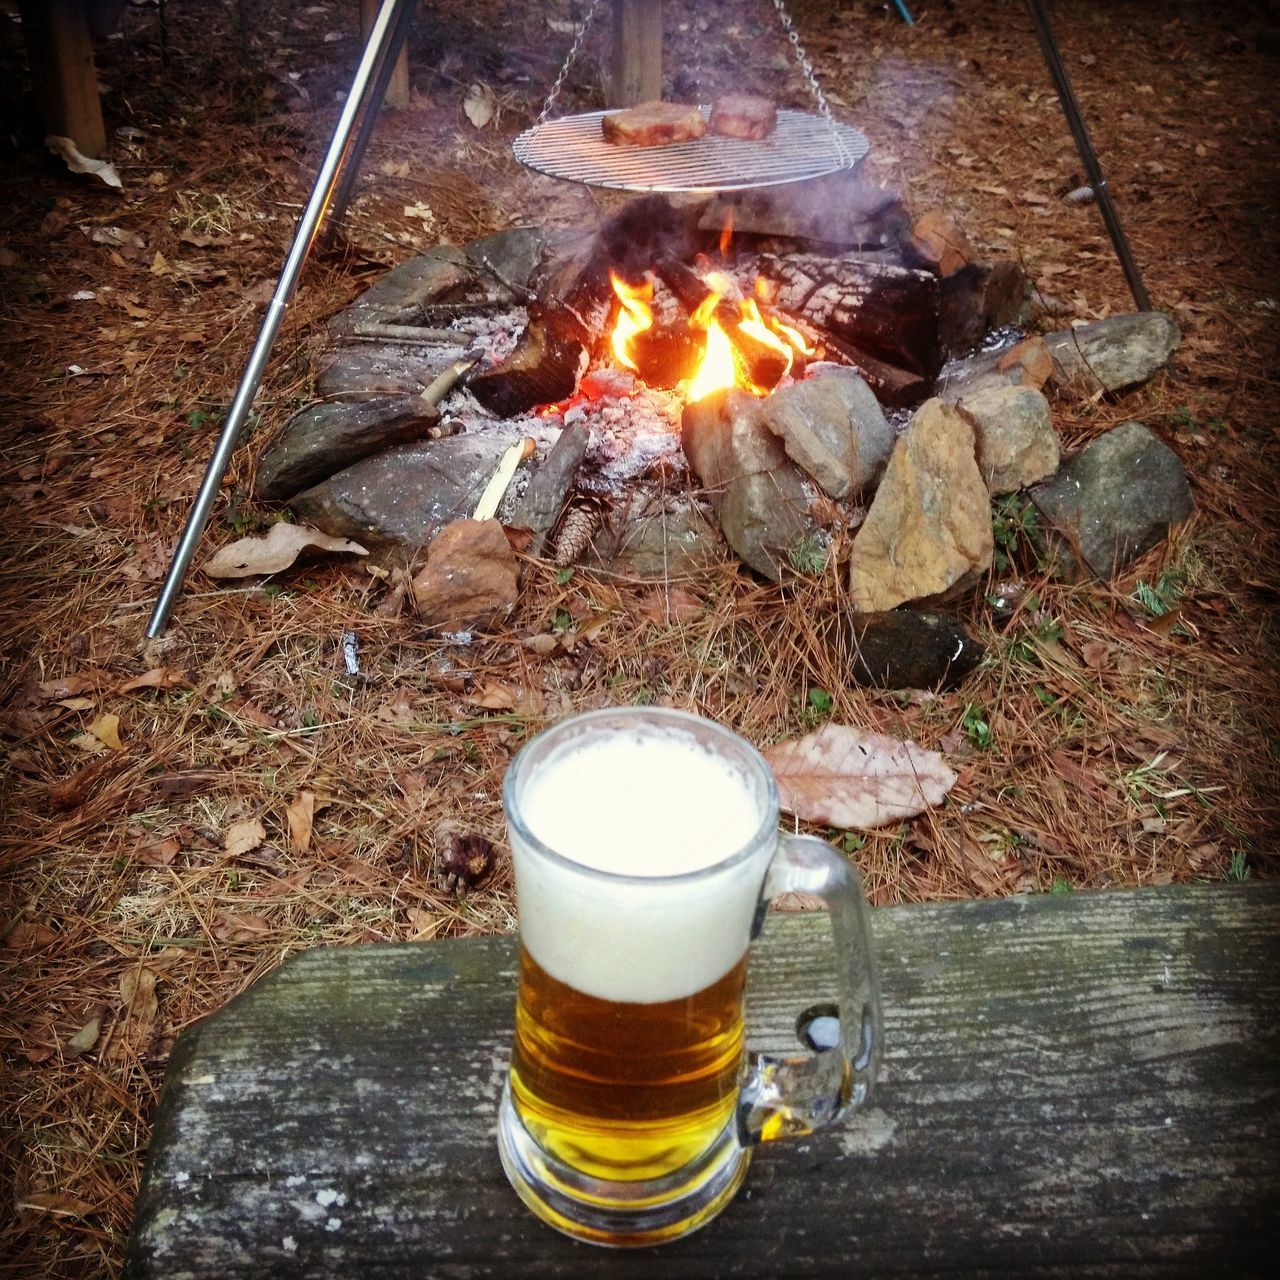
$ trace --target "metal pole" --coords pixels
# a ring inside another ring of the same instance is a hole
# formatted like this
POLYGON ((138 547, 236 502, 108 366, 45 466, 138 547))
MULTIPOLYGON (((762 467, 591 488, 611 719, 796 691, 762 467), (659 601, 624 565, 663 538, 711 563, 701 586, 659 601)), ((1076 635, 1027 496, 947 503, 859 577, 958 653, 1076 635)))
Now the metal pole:
POLYGON ((1048 20, 1042 0, 1027 0, 1038 39, 1079 153, 1111 239, 1138 309, 1145 312, 1151 309, 1151 302, 1113 203, 1057 44, 1048 20))
POLYGON ((378 120, 387 89, 395 72, 400 51, 412 21, 414 4, 410 2, 402 5, 390 38, 384 45, 372 73, 368 107, 361 115, 354 138, 349 145, 350 158, 342 163, 330 200, 323 243, 327 245, 331 240, 337 224, 344 218, 363 156, 378 120))
MULTIPOLYGON (((376 66, 394 64, 394 55, 386 57, 397 35, 401 40, 408 24, 398 19, 414 0, 383 0, 367 41, 323 163, 320 168, 274 292, 160 592, 145 632, 148 639, 162 635, 215 501, 229 462, 257 391, 286 310, 326 210, 357 119, 364 108, 377 112, 381 102, 368 103, 376 66)), ((358 164, 359 156, 352 154, 349 162, 358 164)))

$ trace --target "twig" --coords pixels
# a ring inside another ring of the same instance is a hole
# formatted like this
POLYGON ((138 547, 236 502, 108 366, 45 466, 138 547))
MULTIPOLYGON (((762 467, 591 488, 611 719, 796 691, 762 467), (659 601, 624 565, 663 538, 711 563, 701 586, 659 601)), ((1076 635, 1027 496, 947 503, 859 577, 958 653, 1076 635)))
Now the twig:
POLYGON ((359 338, 401 342, 430 343, 444 343, 462 346, 468 346, 477 335, 470 331, 383 323, 375 321, 361 321, 354 327, 354 336, 359 338))

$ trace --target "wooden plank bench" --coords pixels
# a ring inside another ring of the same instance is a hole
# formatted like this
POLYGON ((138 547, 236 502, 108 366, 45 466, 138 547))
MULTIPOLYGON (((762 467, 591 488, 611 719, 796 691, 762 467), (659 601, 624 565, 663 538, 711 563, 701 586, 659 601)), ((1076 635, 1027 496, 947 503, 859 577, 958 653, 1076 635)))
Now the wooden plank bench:
MULTIPOLYGON (((531 1218, 506 1185, 493 1145, 493 1117, 509 1048, 515 973, 511 938, 343 948, 302 953, 179 1040, 168 1073, 125 1269, 134 1280, 264 1277, 693 1277, 1262 1276, 1280 1218, 1280 884, 1165 888, 882 909, 873 913, 883 972, 886 1058, 872 1107, 837 1131, 762 1148, 735 1203, 704 1230, 658 1251, 610 1252, 571 1242, 531 1218)), ((753 956, 750 1013, 762 1047, 794 1046, 794 1017, 805 1000, 827 995, 804 977, 822 966, 826 922, 821 915, 773 916, 753 956)))

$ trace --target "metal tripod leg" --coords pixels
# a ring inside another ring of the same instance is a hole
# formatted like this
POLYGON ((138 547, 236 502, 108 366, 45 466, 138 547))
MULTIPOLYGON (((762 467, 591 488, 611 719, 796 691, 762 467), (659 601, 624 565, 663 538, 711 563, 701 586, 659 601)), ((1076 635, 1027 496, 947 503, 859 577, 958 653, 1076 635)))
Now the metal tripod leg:
POLYGON ((248 415, 296 284, 330 202, 339 174, 357 169, 373 125, 360 131, 356 145, 350 145, 358 118, 376 118, 386 84, 406 34, 414 0, 383 0, 374 22, 333 135, 259 331, 146 629, 146 636, 153 639, 163 633, 216 498, 232 454, 248 415))
POLYGON ((1113 203, 1070 81, 1065 64, 1049 23, 1042 0, 1027 0, 1038 39, 1079 153, 1111 239, 1138 309, 1144 311, 1151 310, 1151 302, 1113 203))

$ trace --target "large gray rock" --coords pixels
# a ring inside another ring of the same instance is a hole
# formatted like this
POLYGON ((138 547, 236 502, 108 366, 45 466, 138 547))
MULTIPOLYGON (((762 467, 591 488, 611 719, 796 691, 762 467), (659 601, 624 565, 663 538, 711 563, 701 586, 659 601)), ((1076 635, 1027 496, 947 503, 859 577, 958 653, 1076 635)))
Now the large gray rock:
POLYGON ((990 566, 994 549, 989 496, 975 460, 974 426, 959 410, 934 398, 922 405, 897 443, 866 518, 853 541, 850 569, 851 604, 860 613, 886 611, 908 601, 950 597, 971 585, 990 566))
POLYGON ((1051 480, 1031 490, 1030 496, 1044 521, 1039 535, 1058 572, 1071 579, 1086 576, 1086 571, 1106 579, 1166 535, 1170 526, 1188 517, 1194 505, 1186 474, 1177 456, 1142 423, 1130 421, 1101 436, 1065 464, 1051 480))
POLYGON ((1041 392, 1027 385, 990 386, 960 400, 958 407, 972 419, 976 429, 976 453, 980 471, 992 496, 1015 491, 1053 474, 1060 460, 1059 440, 1051 422, 1049 403, 1041 392))
POLYGON ((255 496, 266 501, 284 501, 377 451, 419 438, 439 420, 439 410, 414 396, 390 396, 354 402, 322 402, 301 410, 290 419, 282 432, 266 449, 260 459, 255 480, 255 496))
POLYGON ((995 350, 975 353, 949 361, 940 373, 934 388, 934 397, 951 404, 990 388, 1014 385, 1028 386, 1038 390, 1042 389, 1054 370, 1053 359, 1044 339, 1038 336, 1026 338, 1010 346, 995 350))
POLYGON ((504 450, 515 440, 514 434, 492 432, 397 446, 361 461, 298 495, 290 504, 300 519, 325 532, 357 540, 384 559, 405 561, 450 521, 471 515, 504 450))
POLYGON ((417 306, 433 301, 449 291, 472 280, 475 274, 462 249, 442 244, 395 267, 362 294, 358 300, 330 320, 329 331, 336 336, 351 335, 362 321, 395 322, 397 317, 417 306))
POLYGON ((845 609, 824 619, 822 628, 828 648, 854 655, 849 674, 859 684, 888 689, 948 689, 957 686, 984 656, 984 647, 956 618, 940 613, 902 609, 873 614, 858 614, 845 609))
POLYGON ((338 348, 329 355, 316 380, 316 394, 323 399, 359 400, 388 395, 418 395, 446 368, 458 358, 459 348, 428 348, 417 345, 361 343, 338 348))
POLYGON ((674 579, 694 574, 728 558, 725 544, 707 518, 696 507, 684 507, 673 511, 636 516, 626 515, 619 524, 609 521, 594 535, 582 562, 586 567, 599 567, 631 577, 674 579))
POLYGON ((1162 311, 1120 314, 1103 320, 1047 335, 1045 339, 1054 361, 1053 386, 1091 396, 1099 391, 1114 392, 1144 382, 1165 364, 1180 342, 1181 333, 1174 321, 1162 311))
POLYGON ((760 400, 734 388, 685 407, 681 444, 693 470, 702 482, 728 543, 747 565, 773 581, 779 581, 788 560, 787 554, 815 529, 801 473, 787 457, 781 444, 761 420, 760 400))
POLYGON ((843 498, 873 485, 887 461, 893 445, 893 432, 873 392, 855 371, 841 368, 827 370, 773 393, 762 402, 760 413, 765 426, 781 439, 787 454, 833 498, 843 498))
POLYGON ((491 234, 469 244, 465 251, 467 259, 477 267, 494 274, 494 284, 509 283, 519 286, 527 286, 534 270, 542 259, 547 239, 546 232, 536 227, 519 227, 491 234))
POLYGON ((557 522, 578 467, 586 453, 590 440, 590 432, 584 423, 574 423, 565 427, 545 458, 535 466, 526 489, 510 520, 512 526, 531 530, 534 535, 529 548, 530 555, 541 555, 546 536, 557 522))

